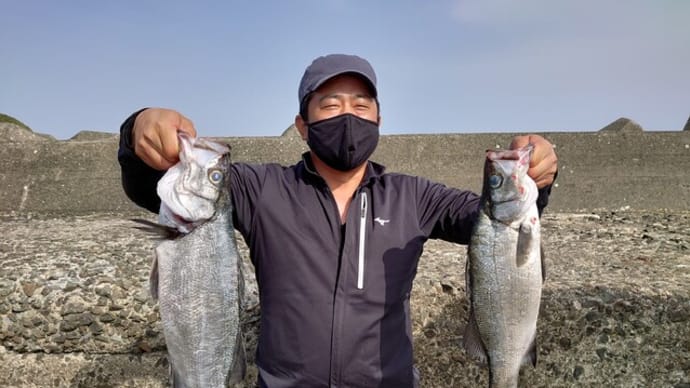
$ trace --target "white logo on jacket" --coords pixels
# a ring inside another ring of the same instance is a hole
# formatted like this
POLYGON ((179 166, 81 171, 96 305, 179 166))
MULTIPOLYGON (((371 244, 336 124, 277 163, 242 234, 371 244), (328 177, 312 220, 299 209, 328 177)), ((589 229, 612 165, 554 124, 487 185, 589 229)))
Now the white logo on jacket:
POLYGON ((379 217, 377 217, 373 220, 377 222, 382 226, 391 221, 388 219, 382 219, 379 217))

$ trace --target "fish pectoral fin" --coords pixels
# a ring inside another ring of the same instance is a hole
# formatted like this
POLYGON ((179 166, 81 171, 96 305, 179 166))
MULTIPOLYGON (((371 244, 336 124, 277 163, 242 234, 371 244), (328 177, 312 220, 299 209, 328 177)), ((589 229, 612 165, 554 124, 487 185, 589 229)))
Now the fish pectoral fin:
POLYGON ((519 229, 517 245, 516 258, 516 264, 518 268, 522 266, 527 263, 530 257, 530 254, 535 247, 535 239, 532 233, 532 227, 526 224, 522 224, 519 229))
POLYGON ((484 366, 488 366, 488 358, 486 349, 481 338, 475 317, 473 312, 470 312, 470 316, 463 338, 463 345, 468 354, 472 357, 477 360, 480 365, 484 366))
POLYGON ((151 295, 154 300, 158 299, 159 274, 158 271, 158 259, 157 255, 154 250, 154 257, 153 257, 151 269, 149 277, 149 290, 151 295))
POLYGON ((246 355, 242 333, 238 332, 237 346, 235 347, 234 363, 230 372, 228 379, 227 385, 229 386, 243 381, 246 374, 246 355))

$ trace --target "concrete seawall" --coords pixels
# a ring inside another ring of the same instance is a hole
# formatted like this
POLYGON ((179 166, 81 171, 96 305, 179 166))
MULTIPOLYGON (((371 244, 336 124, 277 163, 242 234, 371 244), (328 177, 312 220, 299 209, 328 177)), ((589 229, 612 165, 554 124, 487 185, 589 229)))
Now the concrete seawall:
MULTIPOLYGON (((595 209, 615 209, 627 206, 634 209, 690 209, 690 131, 664 132, 651 132, 623 130, 607 130, 598 132, 542 133, 555 145, 559 159, 560 173, 549 207, 551 211, 585 211, 595 209)), ((24 128, 0 128, 0 140, 5 140, 0 153, 0 211, 31 212, 66 214, 83 214, 95 212, 133 211, 137 208, 127 199, 121 188, 119 167, 117 159, 118 136, 106 134, 93 134, 78 136, 68 141, 58 141, 39 136, 29 136, 24 128)), ((386 165, 388 170, 423 176, 455 187, 480 190, 484 150, 498 145, 506 147, 514 134, 507 133, 485 134, 399 135, 383 136, 372 159, 386 165)), ((256 163, 275 162, 287 165, 295 163, 306 148, 304 142, 288 130, 284 136, 257 138, 227 138, 219 139, 232 145, 234 161, 256 163)))

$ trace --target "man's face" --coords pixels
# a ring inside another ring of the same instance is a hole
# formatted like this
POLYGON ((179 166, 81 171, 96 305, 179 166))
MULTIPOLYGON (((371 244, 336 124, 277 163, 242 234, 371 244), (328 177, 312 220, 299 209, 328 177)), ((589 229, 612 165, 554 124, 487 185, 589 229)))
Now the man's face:
POLYGON ((309 122, 314 122, 349 113, 374 122, 378 122, 378 107, 375 98, 371 94, 367 85, 360 77, 348 74, 344 74, 335 77, 329 80, 318 88, 313 94, 308 105, 308 114, 309 122))

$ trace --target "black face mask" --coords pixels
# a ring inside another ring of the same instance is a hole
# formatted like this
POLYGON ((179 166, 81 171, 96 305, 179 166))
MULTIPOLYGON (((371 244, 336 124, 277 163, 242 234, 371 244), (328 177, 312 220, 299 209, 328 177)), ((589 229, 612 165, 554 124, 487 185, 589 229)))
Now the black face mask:
POLYGON ((307 143, 316 156, 330 167, 340 171, 348 171, 357 167, 366 161, 374 151, 378 143, 379 137, 379 128, 376 122, 370 121, 348 113, 312 123, 308 125, 308 138, 307 143))

